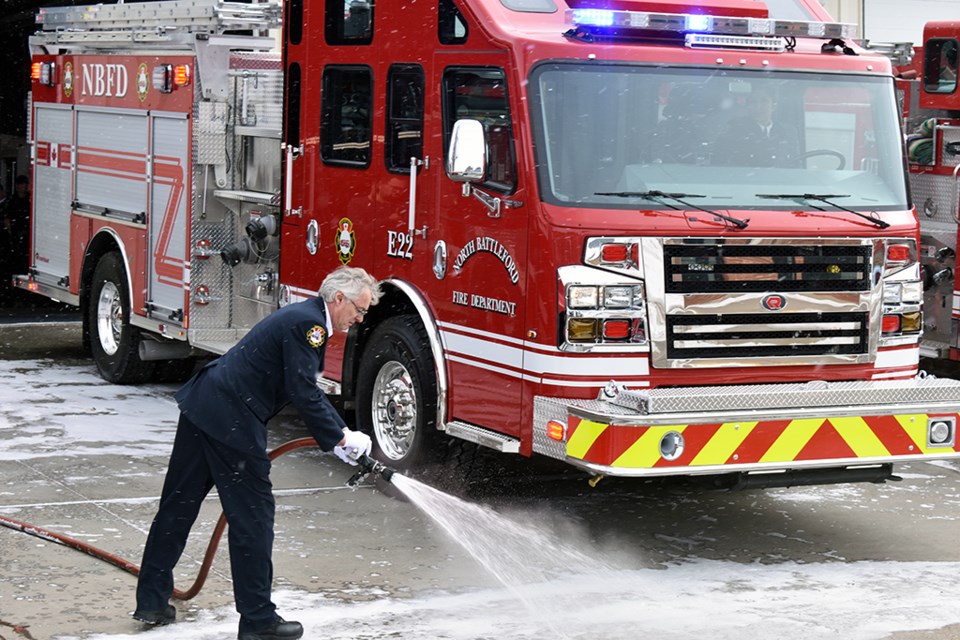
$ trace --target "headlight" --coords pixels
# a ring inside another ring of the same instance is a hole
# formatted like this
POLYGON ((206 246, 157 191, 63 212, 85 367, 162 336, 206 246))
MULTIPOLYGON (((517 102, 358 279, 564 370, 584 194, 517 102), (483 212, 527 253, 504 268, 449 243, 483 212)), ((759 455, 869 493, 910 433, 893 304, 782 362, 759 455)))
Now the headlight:
POLYGON ((885 283, 883 286, 883 302, 886 304, 897 304, 901 303, 902 287, 900 283, 885 283))
POLYGON ((574 285, 567 288, 567 296, 568 298, 567 303, 569 308, 574 309, 590 309, 598 307, 599 297, 599 289, 595 286, 574 285))
POLYGON ((608 308, 623 309, 628 308, 632 306, 634 297, 633 293, 634 287, 628 286, 608 286, 604 288, 604 307, 608 308))
POLYGON ((915 281, 911 282, 904 282, 901 286, 901 296, 902 302, 907 303, 919 304, 923 299, 923 283, 920 281, 915 281))
POLYGON ((565 290, 565 333, 561 339, 561 344, 575 345, 580 349, 607 346, 611 347, 627 345, 634 346, 646 344, 647 338, 644 285, 640 283, 620 283, 603 285, 567 284, 565 290))

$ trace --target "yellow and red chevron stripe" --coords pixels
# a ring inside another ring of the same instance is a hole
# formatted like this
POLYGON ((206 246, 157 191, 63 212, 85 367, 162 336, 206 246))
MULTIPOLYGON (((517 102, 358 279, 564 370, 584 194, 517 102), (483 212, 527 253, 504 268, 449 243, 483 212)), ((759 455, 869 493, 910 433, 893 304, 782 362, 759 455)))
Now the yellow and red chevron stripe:
MULTIPOLYGON (((724 465, 754 465, 775 463, 884 458, 958 452, 960 445, 934 448, 927 447, 928 414, 905 414, 899 415, 814 418, 717 423, 644 426, 606 424, 569 415, 566 455, 597 465, 629 469, 643 469, 724 465), (664 460, 660 453, 660 439, 670 431, 681 432, 686 443, 682 455, 674 461, 664 460)), ((935 418, 950 417, 960 418, 958 414, 939 415, 935 418)))

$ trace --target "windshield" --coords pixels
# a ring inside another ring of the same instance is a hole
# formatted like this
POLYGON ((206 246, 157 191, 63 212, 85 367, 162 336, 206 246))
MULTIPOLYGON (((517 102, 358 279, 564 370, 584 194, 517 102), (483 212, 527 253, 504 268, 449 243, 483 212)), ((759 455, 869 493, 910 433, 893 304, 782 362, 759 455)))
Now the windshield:
POLYGON ((655 68, 642 66, 553 63, 536 68, 531 79, 531 104, 541 193, 545 201, 569 206, 656 209, 676 207, 676 202, 644 196, 652 191, 689 195, 688 201, 709 209, 788 209, 831 206, 823 202, 776 196, 808 194, 830 195, 830 201, 859 212, 908 209, 900 129, 892 82, 889 78, 772 71, 655 68))

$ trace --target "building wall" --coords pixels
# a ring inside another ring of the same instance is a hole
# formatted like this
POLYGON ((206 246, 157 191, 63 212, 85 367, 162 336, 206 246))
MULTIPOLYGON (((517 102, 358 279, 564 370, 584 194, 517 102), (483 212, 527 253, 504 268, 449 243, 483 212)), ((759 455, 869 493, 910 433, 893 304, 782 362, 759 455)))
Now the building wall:
POLYGON ((960 20, 960 0, 821 0, 822 4, 835 19, 842 22, 852 22, 860 25, 860 37, 877 43, 907 42, 918 44, 922 41, 923 25, 930 20, 960 20))
POLYGON ((862 0, 821 0, 821 3, 831 16, 839 22, 862 25, 862 0))

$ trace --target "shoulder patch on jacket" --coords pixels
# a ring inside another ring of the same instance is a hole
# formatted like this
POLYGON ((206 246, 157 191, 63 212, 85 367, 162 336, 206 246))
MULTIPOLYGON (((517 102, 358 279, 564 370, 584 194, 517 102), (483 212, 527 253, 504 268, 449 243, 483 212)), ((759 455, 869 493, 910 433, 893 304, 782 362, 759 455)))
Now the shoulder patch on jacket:
POLYGON ((326 337, 326 329, 319 325, 315 325, 306 333, 306 338, 309 345, 314 348, 319 348, 325 343, 326 337))

